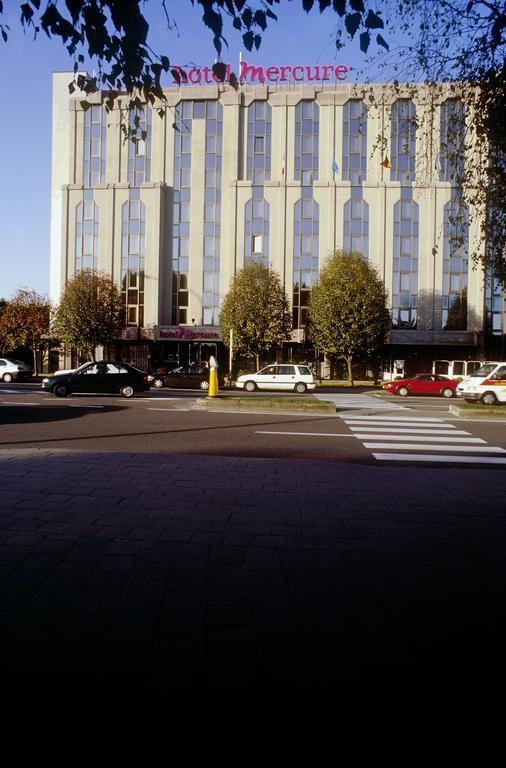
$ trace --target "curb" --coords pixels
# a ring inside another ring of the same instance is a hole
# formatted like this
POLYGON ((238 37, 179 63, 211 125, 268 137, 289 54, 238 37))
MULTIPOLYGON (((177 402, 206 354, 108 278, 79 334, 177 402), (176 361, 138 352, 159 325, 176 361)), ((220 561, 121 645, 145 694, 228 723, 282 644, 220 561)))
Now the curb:
POLYGON ((484 411, 483 407, 468 408, 468 407, 456 405, 449 405, 449 412, 454 415, 459 417, 480 420, 486 420, 493 419, 499 421, 506 422, 506 412, 503 416, 501 413, 495 413, 484 411))
POLYGON ((336 410, 336 403, 329 401, 301 401, 300 404, 290 402, 289 404, 282 398, 269 403, 255 398, 243 398, 237 397, 226 399, 219 396, 211 398, 198 398, 191 409, 194 410, 251 411, 273 413, 330 413, 335 414, 336 410))

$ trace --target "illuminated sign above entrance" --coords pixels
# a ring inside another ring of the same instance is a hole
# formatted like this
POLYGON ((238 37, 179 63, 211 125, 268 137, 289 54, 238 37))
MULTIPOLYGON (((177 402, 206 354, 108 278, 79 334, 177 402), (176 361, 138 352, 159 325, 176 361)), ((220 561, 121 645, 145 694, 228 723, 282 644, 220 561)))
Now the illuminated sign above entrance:
MULTIPOLYGON (((248 64, 244 59, 240 63, 238 79, 240 83, 247 82, 253 83, 286 82, 317 82, 337 80, 342 81, 346 79, 350 70, 345 64, 333 65, 285 65, 275 66, 271 65, 267 67, 248 64)), ((182 84, 210 84, 224 82, 213 74, 212 67, 192 68, 176 66, 172 68, 173 83, 182 84)), ((229 82, 232 72, 230 64, 226 64, 225 82, 229 82)))

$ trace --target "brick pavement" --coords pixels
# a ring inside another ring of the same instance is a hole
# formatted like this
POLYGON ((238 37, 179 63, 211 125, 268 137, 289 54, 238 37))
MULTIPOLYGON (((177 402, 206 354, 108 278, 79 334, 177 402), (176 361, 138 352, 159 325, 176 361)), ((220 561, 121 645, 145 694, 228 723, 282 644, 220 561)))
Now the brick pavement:
POLYGON ((504 470, 377 466, 327 462, 41 450, 1 450, 0 455, 0 625, 2 635, 3 689, 20 700, 73 701, 73 706, 108 705, 157 709, 208 719, 266 713, 273 717, 307 718, 401 695, 432 696, 436 687, 448 695, 505 683, 502 624, 506 581, 506 500, 504 470))

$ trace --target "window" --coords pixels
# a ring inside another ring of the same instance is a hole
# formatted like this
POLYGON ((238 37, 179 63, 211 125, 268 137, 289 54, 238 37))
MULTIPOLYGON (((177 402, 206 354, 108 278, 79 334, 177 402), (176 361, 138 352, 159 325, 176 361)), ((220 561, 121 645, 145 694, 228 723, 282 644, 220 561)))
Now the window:
POLYGON ((307 322, 310 290, 317 281, 319 265, 319 205, 312 199, 312 187, 302 187, 303 197, 295 204, 294 213, 293 285, 292 308, 292 324, 294 329, 304 328, 307 322))
POLYGON ((465 147, 465 121, 466 117, 464 104, 459 99, 448 99, 440 107, 440 140, 439 163, 439 181, 454 182, 464 177, 465 147))
POLYGON ((467 326, 467 295, 468 273, 468 239, 469 217, 468 207, 464 202, 461 195, 454 191, 451 200, 444 207, 443 279, 442 302, 442 330, 465 330, 467 326))
POLYGON ((99 208, 93 200, 93 191, 90 189, 85 189, 83 193, 83 201, 79 203, 76 207, 75 240, 75 253, 74 266, 76 274, 82 270, 87 269, 98 270, 99 264, 99 208))
POLYGON ((416 127, 416 107, 410 100, 400 99, 392 105, 391 130, 391 163, 390 180, 399 181, 403 185, 409 184, 415 180, 416 127))
POLYGON ((271 178, 271 136, 272 108, 267 102, 255 100, 247 107, 247 166, 246 179, 250 181, 255 185, 260 185, 271 178))
POLYGON ((255 185, 252 189, 252 199, 247 202, 245 206, 245 252, 244 256, 245 262, 256 261, 262 263, 265 267, 269 267, 269 244, 270 222, 270 207, 263 197, 263 187, 255 185))
POLYGON ((362 187, 352 187, 352 198, 345 203, 344 208, 344 239, 343 246, 345 251, 360 253, 366 262, 368 260, 369 228, 369 207, 362 197, 362 187))
POLYGON ((101 106, 91 106, 84 113, 83 169, 83 183, 84 187, 92 187, 105 182, 106 159, 107 118, 105 109, 101 106))
POLYGON ((342 179, 351 181, 352 185, 361 185, 367 177, 367 107, 361 100, 350 100, 345 103, 343 110, 343 142, 342 165, 342 179))
POLYGON ((152 120, 152 109, 150 105, 145 107, 137 107, 129 111, 129 123, 133 138, 129 140, 128 175, 128 183, 137 187, 142 183, 150 181, 151 175, 151 142, 152 120))
POLYGON ((401 191, 402 198, 394 207, 394 248, 392 298, 392 327, 402 329, 415 329, 417 321, 418 275, 418 221, 419 217, 418 206, 411 198, 411 189, 405 186, 401 191), (405 231, 406 235, 401 236, 401 232, 405 231))
POLYGON ((314 100, 303 100, 296 105, 295 112, 295 140, 294 163, 294 178, 301 181, 303 186, 310 186, 318 177, 319 149, 319 106, 314 100))
MULTIPOLYGON (((206 220, 204 226, 204 255, 203 264, 204 268, 202 290, 202 324, 207 325, 217 325, 219 321, 221 233, 221 186, 223 115, 223 110, 220 102, 208 101, 202 102, 203 108, 201 117, 206 119, 205 189, 206 209, 206 220)), ((188 304, 188 293, 185 292, 185 300, 188 304)))
POLYGON ((127 324, 143 326, 144 322, 144 270, 145 248, 145 206, 140 200, 140 194, 139 189, 131 189, 129 193, 129 199, 122 207, 122 239, 121 262, 121 286, 123 302, 126 310, 127 324))

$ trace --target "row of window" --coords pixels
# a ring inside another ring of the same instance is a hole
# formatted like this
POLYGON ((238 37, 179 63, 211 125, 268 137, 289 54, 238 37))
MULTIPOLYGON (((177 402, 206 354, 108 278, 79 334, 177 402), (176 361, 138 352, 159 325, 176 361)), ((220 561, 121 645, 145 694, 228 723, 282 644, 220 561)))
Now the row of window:
MULTIPOLYGON (((418 308, 419 211, 410 187, 402 187, 400 200, 394 205, 392 311, 394 328, 416 328, 418 308)), ((468 241, 468 208, 456 193, 444 208, 442 315, 442 329, 465 330, 467 321, 468 241)), ((319 268, 319 206, 313 198, 311 187, 303 187, 301 199, 294 206, 293 272, 293 327, 300 328, 306 325, 309 291, 317 283, 319 268)), ((122 208, 121 285, 129 324, 142 325, 144 306, 145 210, 138 188, 132 188, 122 208)), ((172 249, 172 320, 174 324, 187 323, 190 219, 190 189, 181 186, 174 207, 172 249)), ((203 305, 202 322, 206 325, 218 325, 220 276, 221 204, 219 191, 210 186, 215 198, 214 202, 206 204, 204 228, 203 279, 202 289, 203 305)), ((75 271, 99 268, 99 208, 93 199, 91 190, 85 190, 83 199, 76 208, 75 271)), ((253 196, 245 206, 245 263, 251 260, 259 261, 267 267, 269 263, 270 210, 261 187, 253 187, 253 196)), ((367 261, 369 216, 367 203, 361 198, 360 188, 352 187, 352 198, 344 205, 344 250, 359 252, 367 261)), ((490 313, 497 312, 501 297, 496 296, 490 305, 490 313)), ((216 154, 214 159, 218 165, 221 161, 221 155, 216 154)), ((501 322, 493 315, 494 328, 501 322)))
MULTIPOLYGON (((191 122, 195 119, 206 119, 206 164, 219 151, 218 147, 222 105, 216 101, 184 101, 175 108, 174 152, 183 181, 188 180, 191 164, 191 122)), ((416 105, 410 100, 400 98, 392 105, 391 116, 390 156, 382 159, 391 168, 390 179, 405 185, 415 180, 415 142, 417 123, 416 105)), ((295 105, 295 138, 293 160, 293 178, 306 186, 318 179, 320 165, 319 148, 319 106, 315 100, 304 100, 295 105)), ((346 102, 343 109, 343 137, 341 161, 341 178, 357 186, 367 179, 367 107, 362 100, 353 99, 346 102)), ((463 176, 465 141, 465 106, 458 99, 448 99, 440 107, 439 181, 452 181, 463 176)), ((245 178, 258 185, 271 178, 272 108, 266 101, 254 101, 247 109, 247 154, 245 178)), ((84 114, 83 182, 86 187, 93 187, 105 180, 107 126, 105 109, 99 106, 91 106, 84 114)), ((151 180, 152 140, 152 107, 136 108, 129 113, 130 128, 135 138, 128 143, 128 182, 135 186, 151 180)), ((280 169, 276 169, 274 176, 286 175, 286 156, 280 169)), ((322 160, 330 165, 337 159, 329 156, 322 160)), ((218 185, 218 177, 215 173, 212 185, 218 185)))

